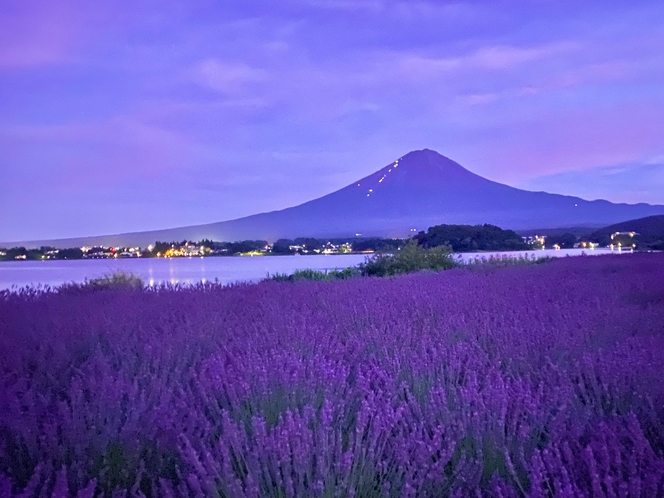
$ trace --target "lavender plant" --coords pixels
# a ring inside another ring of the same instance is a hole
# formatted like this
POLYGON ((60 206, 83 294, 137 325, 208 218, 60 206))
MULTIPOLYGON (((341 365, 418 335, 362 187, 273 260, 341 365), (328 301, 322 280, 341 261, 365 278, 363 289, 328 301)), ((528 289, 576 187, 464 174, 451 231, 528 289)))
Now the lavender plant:
POLYGON ((396 277, 289 283, 267 281, 253 285, 142 288, 112 287, 104 292, 31 289, 0 293, 0 497, 289 497, 664 497, 664 256, 655 253, 625 257, 565 258, 548 264, 499 267, 478 273, 457 269, 396 277))

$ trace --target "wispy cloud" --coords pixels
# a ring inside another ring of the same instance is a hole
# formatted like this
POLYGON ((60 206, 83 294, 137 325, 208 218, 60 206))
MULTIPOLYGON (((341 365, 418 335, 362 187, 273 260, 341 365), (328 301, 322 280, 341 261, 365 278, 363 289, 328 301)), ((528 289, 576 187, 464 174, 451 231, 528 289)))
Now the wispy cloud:
POLYGON ((613 165, 583 170, 571 171, 538 177, 523 183, 523 188, 573 195, 588 199, 605 199, 618 202, 664 204, 664 158, 660 158, 655 162, 648 160, 641 162, 613 165))
MULTIPOLYGON (((664 13, 658 0, 596 5, 585 2, 535 2, 506 6, 503 2, 441 2, 433 0, 287 0, 277 3, 248 0, 230 0, 203 8, 190 2, 135 3, 128 0, 93 5, 82 0, 10 2, 0 10, 0 182, 17 199, 29 197, 38 188, 50 193, 50 204, 40 201, 34 217, 15 216, 17 205, 0 196, 0 209, 9 214, 0 228, 5 232, 45 228, 38 212, 54 212, 53 221, 64 233, 110 231, 96 222, 84 227, 69 221, 93 194, 102 209, 133 197, 200 198, 213 219, 229 218, 299 202, 347 184, 414 148, 434 148, 489 178, 510 183, 605 164, 618 165, 603 176, 626 181, 629 174, 659 185, 646 169, 620 169, 661 153, 664 136, 664 60, 660 54, 664 39, 664 13), (251 181, 231 181, 242 178, 251 169, 251 181), (214 186, 201 194, 199 183, 214 186)), ((155 229, 182 220, 182 206, 164 206, 150 221, 155 229)), ((631 199, 656 199, 647 185, 632 189, 631 199)), ((124 229, 149 227, 130 216, 124 229)), ((566 185, 595 181, 580 176, 566 185)), ((196 207, 187 212, 195 222, 196 207)))
POLYGON ((215 59, 208 59, 196 65, 193 71, 193 76, 197 82, 219 92, 228 93, 232 94, 241 92, 245 89, 246 85, 266 80, 268 75, 266 71, 261 69, 252 67, 244 63, 231 62, 215 59))
POLYGON ((378 11, 384 10, 386 6, 386 2, 382 0, 297 0, 300 4, 312 7, 332 10, 353 11, 361 10, 378 11))
POLYGON ((507 46, 496 46, 484 47, 466 56, 459 59, 464 65, 471 67, 476 67, 481 69, 498 70, 513 68, 527 63, 568 55, 572 52, 577 51, 582 47, 579 43, 569 42, 559 42, 555 43, 531 47, 507 46))
POLYGON ((403 53, 399 58, 399 64, 405 74, 417 77, 424 77, 439 76, 452 73, 479 71, 497 71, 513 69, 525 64, 560 56, 580 49, 580 44, 571 42, 561 42, 552 44, 528 47, 497 45, 484 46, 468 52, 451 56, 439 57, 421 55, 416 53, 403 53))
POLYGON ((494 93, 487 94, 475 94, 464 96, 459 97, 459 100, 468 105, 473 106, 480 106, 489 104, 499 99, 498 95, 494 93))

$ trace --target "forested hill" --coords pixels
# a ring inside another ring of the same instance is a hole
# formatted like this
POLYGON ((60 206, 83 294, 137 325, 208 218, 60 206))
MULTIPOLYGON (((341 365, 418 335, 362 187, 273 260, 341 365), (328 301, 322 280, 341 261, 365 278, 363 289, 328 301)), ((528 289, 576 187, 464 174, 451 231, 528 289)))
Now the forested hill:
POLYGON ((664 215, 655 215, 628 221, 607 226, 592 233, 588 238, 601 244, 607 244, 611 243, 611 235, 618 233, 634 233, 633 239, 638 246, 647 248, 664 250, 664 215))
POLYGON ((504 230, 494 225, 485 224, 483 225, 439 225, 429 228, 427 232, 421 231, 414 237, 418 244, 428 248, 442 245, 450 246, 456 252, 514 250, 528 249, 521 236, 511 230, 504 230))

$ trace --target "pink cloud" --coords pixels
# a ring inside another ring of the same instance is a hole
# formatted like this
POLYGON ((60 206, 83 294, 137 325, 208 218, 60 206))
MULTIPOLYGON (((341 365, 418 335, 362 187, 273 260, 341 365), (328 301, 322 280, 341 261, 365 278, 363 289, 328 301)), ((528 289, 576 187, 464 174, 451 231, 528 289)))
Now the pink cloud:
POLYGON ((533 177, 589 168, 606 165, 640 161, 650 151, 651 155, 661 154, 664 141, 664 107, 645 105, 625 105, 610 108, 564 111, 525 123, 502 126, 502 132, 494 136, 488 134, 485 145, 479 148, 472 162, 481 165, 491 178, 508 183, 519 183, 533 177))
POLYGON ((0 129, 0 137, 11 138, 11 145, 5 148, 5 157, 15 166, 8 174, 25 182, 37 180, 35 184, 62 191, 109 186, 138 181, 156 181, 162 178, 167 178, 186 167, 196 144, 185 135, 148 121, 139 115, 129 116, 120 116, 94 123, 82 124, 77 123, 51 126, 13 126, 0 129), (30 157, 41 152, 50 151, 40 163, 37 178, 31 167, 21 168, 16 166, 30 162, 30 157))
POLYGON ((532 47, 504 46, 493 46, 480 48, 475 52, 461 58, 464 64, 470 67, 475 67, 490 70, 501 70, 516 67, 527 63, 564 55, 577 50, 580 48, 578 44, 570 42, 559 42, 555 43, 532 47))

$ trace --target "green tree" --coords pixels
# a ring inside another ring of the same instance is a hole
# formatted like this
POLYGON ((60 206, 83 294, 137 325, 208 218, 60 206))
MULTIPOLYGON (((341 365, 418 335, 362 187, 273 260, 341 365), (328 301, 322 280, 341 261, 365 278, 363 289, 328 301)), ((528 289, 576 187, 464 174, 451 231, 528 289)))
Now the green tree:
POLYGON ((287 239, 278 239, 273 245, 272 249, 272 253, 277 254, 292 254, 296 251, 291 250, 289 246, 295 245, 293 240, 287 239))
POLYGON ((504 230, 494 225, 485 224, 483 225, 439 225, 429 228, 427 232, 419 232, 414 238, 418 244, 427 247, 449 246, 456 252, 489 251, 512 250, 525 250, 527 246, 521 237, 515 232, 511 230, 504 230))
POLYGON ((438 271, 450 269, 458 266, 451 256, 449 248, 445 246, 439 246, 431 248, 419 247, 416 241, 410 241, 399 250, 392 253, 381 253, 368 258, 366 262, 360 265, 360 270, 363 276, 377 276, 382 277, 424 270, 438 271))
POLYGON ((63 249, 59 250, 56 256, 57 259, 62 259, 66 260, 73 259, 83 259, 83 251, 78 248, 70 248, 68 249, 63 249))

